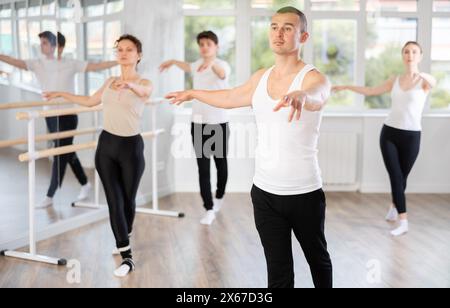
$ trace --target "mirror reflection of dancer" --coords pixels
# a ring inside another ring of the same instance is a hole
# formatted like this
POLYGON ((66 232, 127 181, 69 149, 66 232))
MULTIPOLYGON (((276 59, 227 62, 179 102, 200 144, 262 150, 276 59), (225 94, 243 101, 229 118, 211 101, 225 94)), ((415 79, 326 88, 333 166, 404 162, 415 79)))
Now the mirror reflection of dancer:
POLYGON ((306 15, 291 6, 280 10, 273 16, 270 34, 270 44, 276 59, 275 67, 258 71, 245 85, 231 90, 211 91, 194 90, 172 93, 166 96, 177 105, 194 99, 219 108, 253 107, 258 129, 258 147, 256 153, 256 174, 254 180, 254 186, 251 193, 254 207, 256 225, 263 245, 267 261, 269 288, 294 288, 294 270, 292 246, 292 231, 300 243, 309 264, 315 286, 319 288, 332 288, 332 267, 324 231, 325 225, 326 202, 323 190, 317 148, 323 108, 330 94, 331 86, 327 78, 310 65, 305 64, 299 57, 301 47, 308 39, 306 15), (293 123, 292 119, 301 120, 293 123))
POLYGON ((405 192, 407 187, 407 179, 418 157, 420 151, 422 124, 422 117, 428 94, 436 84, 435 78, 419 71, 419 65, 423 58, 422 47, 416 42, 408 42, 402 50, 402 54, 405 71, 402 75, 393 77, 378 87, 337 86, 332 89, 336 91, 349 90, 367 96, 377 96, 391 92, 392 107, 388 118, 382 130, 380 143, 385 164, 390 178, 393 202, 386 217, 387 221, 396 221, 400 218, 399 226, 390 233, 394 236, 401 236, 409 231, 405 192))
MULTIPOLYGON (((90 63, 82 61, 61 58, 63 53, 66 41, 65 37, 59 32, 57 37, 53 32, 46 31, 39 34, 41 51, 44 58, 32 60, 22 60, 3 55, 0 55, 0 60, 19 69, 34 72, 43 92, 54 91, 64 91, 73 93, 75 90, 75 78, 77 73, 81 73, 104 70, 111 68, 117 65, 116 61, 105 62, 101 63, 90 63), (55 58, 56 49, 59 53, 55 58)), ((91 190, 91 186, 76 153, 72 153, 55 157, 53 162, 51 182, 46 197, 36 208, 46 208, 53 205, 53 199, 58 188, 62 186, 68 164, 69 165, 82 187, 77 199, 79 201, 88 198, 91 190)), ((78 115, 63 116, 46 118, 47 127, 50 133, 63 132, 77 129, 78 123, 78 115)), ((68 146, 73 144, 74 137, 54 141, 56 147, 68 146)), ((45 110, 56 109, 59 107, 52 107, 46 106, 45 110)))
POLYGON ((113 273, 118 277, 125 277, 135 269, 130 242, 130 236, 132 232, 136 211, 136 198, 141 179, 145 169, 144 148, 144 142, 142 138, 140 129, 146 100, 151 96, 153 87, 150 81, 142 78, 137 71, 137 66, 142 57, 142 44, 135 36, 125 35, 116 40, 117 60, 121 67, 121 77, 111 78, 92 96, 78 96, 64 92, 45 93, 48 99, 62 98, 86 107, 91 107, 103 104, 104 108, 104 129, 99 138, 96 156, 96 168, 102 181, 105 191, 109 209, 111 226, 116 240, 116 246, 122 258, 122 265, 113 273))

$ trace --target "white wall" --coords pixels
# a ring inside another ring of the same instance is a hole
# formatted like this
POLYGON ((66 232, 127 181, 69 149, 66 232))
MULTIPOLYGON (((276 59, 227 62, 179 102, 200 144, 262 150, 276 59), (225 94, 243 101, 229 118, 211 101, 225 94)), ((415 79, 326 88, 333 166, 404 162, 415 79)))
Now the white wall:
MULTIPOLYGON (((422 138, 422 143, 421 152, 417 162, 410 176, 408 191, 418 193, 450 193, 450 145, 448 135, 450 131, 450 117, 428 116, 424 118, 424 128, 422 138)), ((361 183, 361 190, 364 192, 386 192, 390 191, 389 181, 384 166, 379 148, 379 139, 380 129, 383 122, 383 118, 377 117, 364 118, 364 158, 361 183)))
MULTIPOLYGON (((27 131, 26 127, 26 122, 22 121, 17 121, 15 117, 18 110, 9 110, 7 111, 0 111, 0 139, 3 140, 25 137, 27 131)), ((41 100, 39 95, 31 92, 25 91, 15 87, 11 87, 1 84, 0 87, 0 103, 12 102, 29 101, 37 101, 41 100)), ((43 122, 37 126, 38 132, 45 132, 45 126, 43 122)))
MULTIPOLYGON (((360 135, 361 144, 359 155, 360 173, 358 186, 360 191, 364 193, 390 193, 389 179, 382 158, 379 146, 379 137, 385 116, 363 115, 352 115, 344 116, 329 115, 324 118, 321 133, 354 132, 360 135)), ((418 193, 450 193, 450 143, 447 135, 450 130, 450 117, 426 116, 424 120, 424 129, 421 154, 410 177, 408 191, 418 193)), ((250 192, 254 170, 254 159, 247 158, 245 159, 230 159, 230 172, 228 192, 250 192)), ((176 161, 175 167, 176 191, 195 192, 199 191, 196 162, 194 158, 184 158, 176 161)), ((235 127, 242 129, 245 125, 254 121, 253 116, 249 115, 232 115, 231 128, 235 127)), ((189 123, 189 114, 181 114, 177 116, 177 123, 189 123)), ((235 153, 234 146, 235 140, 231 139, 231 153, 235 153)), ((216 175, 213 167, 212 177, 215 184, 216 175)), ((186 139, 190 137, 189 132, 185 132, 186 139)))

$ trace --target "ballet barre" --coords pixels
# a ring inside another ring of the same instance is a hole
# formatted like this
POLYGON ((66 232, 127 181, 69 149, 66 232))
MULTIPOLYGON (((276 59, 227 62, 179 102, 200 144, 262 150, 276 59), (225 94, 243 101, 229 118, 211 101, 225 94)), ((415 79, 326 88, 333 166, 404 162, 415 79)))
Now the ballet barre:
MULTIPOLYGON (((29 153, 24 153, 19 155, 19 162, 28 162, 31 160, 38 160, 51 157, 74 153, 86 150, 91 150, 96 149, 98 143, 95 141, 81 144, 59 147, 40 151, 36 151, 33 156, 29 153)), ((165 132, 161 129, 154 132, 150 132, 142 133, 141 136, 145 139, 155 138, 158 134, 159 135, 165 132)))
MULTIPOLYGON (((11 146, 22 144, 28 144, 28 152, 19 155, 19 161, 28 163, 28 171, 29 241, 29 252, 6 251, 0 252, 3 256, 61 266, 65 266, 67 263, 66 259, 38 255, 36 245, 37 240, 36 235, 35 212, 36 198, 36 161, 40 159, 61 155, 73 153, 78 151, 95 149, 98 141, 94 141, 82 144, 61 147, 39 151, 36 150, 36 142, 51 140, 61 139, 69 137, 88 134, 95 134, 98 138, 98 133, 100 129, 95 128, 78 131, 71 131, 45 135, 40 136, 36 136, 36 120, 51 117, 55 117, 93 112, 95 113, 95 127, 99 127, 98 112, 102 110, 102 105, 91 108, 84 107, 55 110, 21 112, 17 113, 16 120, 27 120, 27 138, 20 139, 2 142, 0 145, 11 146)), ((155 110, 158 105, 165 101, 164 99, 158 99, 144 103, 151 108, 151 119, 152 131, 141 134, 143 138, 152 140, 152 209, 148 209, 140 208, 136 209, 136 213, 180 218, 184 217, 184 213, 160 210, 158 199, 157 138, 166 131, 156 128, 156 114, 155 110)), ((72 206, 87 208, 98 209, 104 208, 106 205, 100 205, 100 179, 96 171, 95 182, 95 200, 93 204, 87 203, 73 203, 72 206)), ((25 103, 19 103, 17 104, 8 104, 15 107, 27 105, 25 103)), ((40 106, 46 106, 49 102, 45 102, 40 106)), ((32 107, 37 107, 38 103, 34 103, 32 107)))
MULTIPOLYGON (((38 110, 34 111, 22 112, 17 113, 16 118, 18 120, 29 120, 32 118, 45 118, 62 116, 82 114, 83 113, 98 112, 103 110, 103 105, 99 105, 94 107, 82 107, 61 109, 49 110, 38 110)), ((162 98, 161 100, 157 101, 148 101, 144 103, 147 106, 154 106, 163 102, 162 98)), ((41 106, 46 106, 45 104, 41 106)))
POLYGON ((12 103, 0 104, 0 110, 1 110, 24 109, 42 107, 47 107, 51 106, 58 107, 70 105, 72 105, 72 103, 64 102, 19 102, 17 103, 12 103))
MULTIPOLYGON (((87 135, 91 135, 101 131, 101 128, 90 128, 88 129, 67 131, 48 134, 36 136, 35 141, 38 142, 44 142, 64 139, 78 136, 87 135)), ((0 148, 6 148, 13 147, 19 145, 24 145, 28 143, 28 138, 21 138, 17 139, 4 141, 0 141, 0 148)))

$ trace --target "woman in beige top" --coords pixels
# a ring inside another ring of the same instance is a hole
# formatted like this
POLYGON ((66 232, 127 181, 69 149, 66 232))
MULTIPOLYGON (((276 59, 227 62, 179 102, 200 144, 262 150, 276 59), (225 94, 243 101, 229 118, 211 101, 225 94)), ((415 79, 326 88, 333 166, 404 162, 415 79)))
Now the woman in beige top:
POLYGON ((142 56, 142 44, 135 36, 125 35, 116 40, 117 60, 121 67, 122 75, 117 78, 110 78, 99 91, 92 96, 77 96, 69 93, 55 92, 45 94, 46 99, 53 99, 61 97, 83 106, 92 107, 100 104, 104 105, 104 129, 99 139, 96 155, 96 168, 102 181, 106 195, 109 209, 111 226, 116 240, 116 246, 123 259, 122 265, 113 273, 118 277, 126 276, 135 269, 130 243, 130 236, 132 231, 136 207, 135 201, 139 185, 145 168, 144 151, 144 143, 140 133, 141 120, 144 109, 144 103, 152 94, 152 85, 150 81, 141 78, 137 72, 137 66, 142 56))

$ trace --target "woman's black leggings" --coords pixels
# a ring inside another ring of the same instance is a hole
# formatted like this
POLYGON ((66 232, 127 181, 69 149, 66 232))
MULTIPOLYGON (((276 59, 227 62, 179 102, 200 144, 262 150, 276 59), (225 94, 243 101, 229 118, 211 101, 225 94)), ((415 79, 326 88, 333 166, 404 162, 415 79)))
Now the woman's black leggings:
POLYGON ((418 157, 420 150, 421 136, 421 132, 417 131, 407 131, 393 128, 385 125, 382 130, 380 143, 385 164, 389 174, 392 192, 393 202, 397 209, 399 214, 403 214, 407 213, 405 192, 407 187, 407 179, 418 157))
MULTIPOLYGON (((69 164, 73 172, 81 185, 87 185, 88 180, 76 153, 70 153, 54 157, 51 182, 48 190, 47 197, 53 198, 58 188, 62 185, 68 164, 69 164)), ((54 133, 68 131, 77 129, 78 123, 78 117, 75 115, 67 115, 69 116, 54 117, 46 118, 47 127, 50 133, 54 133)), ((54 141, 55 147, 69 146, 73 144, 74 137, 54 141)))
POLYGON ((211 189, 211 177, 210 173, 211 157, 213 157, 217 170, 217 183, 216 198, 221 200, 224 196, 228 179, 228 164, 227 160, 230 131, 228 123, 214 125, 204 124, 198 124, 192 123, 191 131, 193 143, 198 165, 201 196, 203 200, 205 209, 208 210, 213 210, 213 199, 211 189))
POLYGON ((129 137, 120 137, 103 131, 100 137, 95 159, 96 163, 96 168, 103 184, 109 209, 111 226, 116 240, 117 249, 126 248, 130 245, 129 236, 132 231, 136 210, 136 198, 140 182, 144 172, 145 167, 144 150, 144 141, 140 135, 129 137))

